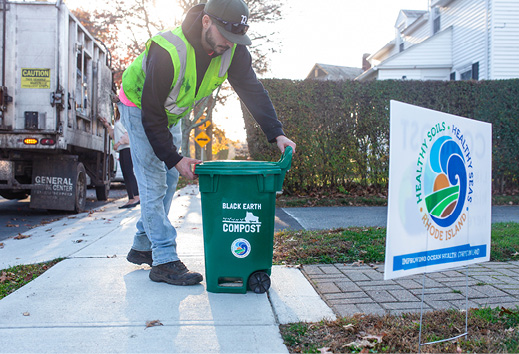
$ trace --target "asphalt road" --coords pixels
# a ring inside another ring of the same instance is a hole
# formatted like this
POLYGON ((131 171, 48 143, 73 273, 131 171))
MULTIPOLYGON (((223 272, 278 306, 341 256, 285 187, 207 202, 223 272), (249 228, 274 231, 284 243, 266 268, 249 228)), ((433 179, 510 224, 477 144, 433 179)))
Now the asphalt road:
MULTIPOLYGON (((283 209, 284 215, 280 215, 281 220, 287 224, 291 223, 292 227, 288 226, 287 228, 313 230, 352 227, 386 227, 387 223, 387 207, 373 207, 367 206, 365 207, 324 207, 302 208, 287 208, 283 209)), ((514 205, 510 206, 492 206, 492 211, 491 222, 519 222, 519 206, 514 205)))
MULTIPOLYGON (((0 197, 0 241, 4 240, 10 237, 16 236, 21 233, 22 234, 33 228, 65 217, 75 215, 71 212, 40 209, 29 209, 30 197, 22 200, 8 200, 0 197)), ((126 198, 127 194, 124 185, 117 183, 112 185, 107 201, 97 201, 96 196, 95 189, 88 189, 85 210, 88 211, 99 208, 106 204, 121 198, 126 198)))

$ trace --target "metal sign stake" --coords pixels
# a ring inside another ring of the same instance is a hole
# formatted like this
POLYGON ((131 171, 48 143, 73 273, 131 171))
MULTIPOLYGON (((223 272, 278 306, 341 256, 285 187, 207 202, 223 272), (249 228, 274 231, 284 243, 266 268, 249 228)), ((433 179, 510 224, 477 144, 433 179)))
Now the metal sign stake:
POLYGON ((468 265, 465 265, 466 285, 466 291, 465 298, 466 302, 465 313, 465 332, 459 335, 452 337, 435 341, 430 342, 422 343, 422 329, 423 311, 424 297, 426 273, 424 271, 423 276, 422 288, 421 305, 420 322, 419 331, 419 348, 418 353, 421 353, 421 347, 425 345, 429 345, 448 341, 452 340, 468 335, 468 265))

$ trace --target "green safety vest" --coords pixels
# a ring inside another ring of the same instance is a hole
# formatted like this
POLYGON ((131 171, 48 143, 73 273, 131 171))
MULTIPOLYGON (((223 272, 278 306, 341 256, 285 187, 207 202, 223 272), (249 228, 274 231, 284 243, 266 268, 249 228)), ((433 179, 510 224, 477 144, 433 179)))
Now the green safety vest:
POLYGON ((195 51, 183 33, 180 26, 173 30, 166 30, 152 37, 146 44, 146 49, 123 73, 122 80, 124 92, 127 98, 138 107, 141 108, 141 96, 146 74, 146 61, 151 43, 155 42, 170 53, 174 69, 174 76, 169 94, 165 102, 164 106, 168 119, 168 127, 175 125, 185 116, 190 113, 192 107, 202 99, 211 95, 213 91, 223 83, 227 77, 227 73, 237 44, 233 45, 232 50, 228 50, 220 56, 212 59, 207 70, 197 93, 196 92, 197 79, 195 51))

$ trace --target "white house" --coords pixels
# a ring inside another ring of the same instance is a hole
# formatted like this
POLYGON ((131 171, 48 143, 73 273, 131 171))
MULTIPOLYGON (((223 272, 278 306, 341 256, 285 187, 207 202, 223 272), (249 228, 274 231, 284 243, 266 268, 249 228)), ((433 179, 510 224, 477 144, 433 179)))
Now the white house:
POLYGON ((350 67, 331 65, 319 63, 316 63, 307 76, 306 79, 319 80, 334 80, 338 81, 343 80, 353 80, 364 71, 360 68, 350 67))
POLYGON ((367 58, 372 67, 355 79, 359 81, 393 79, 437 80, 490 80, 519 78, 519 0, 429 0, 429 11, 419 11, 401 10, 395 24, 396 38, 367 58))

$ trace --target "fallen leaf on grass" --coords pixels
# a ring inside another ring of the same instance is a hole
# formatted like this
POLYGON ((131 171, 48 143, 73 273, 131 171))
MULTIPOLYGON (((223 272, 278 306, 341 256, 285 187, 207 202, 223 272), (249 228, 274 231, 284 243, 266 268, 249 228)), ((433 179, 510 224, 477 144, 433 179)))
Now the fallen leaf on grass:
POLYGON ((20 226, 17 224, 12 224, 8 223, 7 222, 6 227, 16 227, 16 228, 20 226))
POLYGON ((10 272, 11 273, 4 272, 6 271, 2 271, 2 273, 0 275, 0 284, 4 283, 13 279, 14 274, 10 272))
POLYGON ((18 236, 15 236, 14 239, 19 240, 27 238, 28 238, 32 235, 26 235, 19 233, 18 236))
POLYGON ((503 316, 505 314, 511 315, 515 313, 514 312, 504 307, 501 307, 501 312, 500 310, 499 316, 503 316))
POLYGON ((343 326, 344 329, 349 330, 354 330, 354 326, 351 322, 350 324, 346 325, 343 326))
POLYGON ((377 342, 382 342, 383 337, 387 334, 383 333, 380 335, 369 335, 362 337, 362 339, 369 340, 375 340, 376 342, 375 344, 379 343, 377 342))
POLYGON ((33 276, 33 275, 34 274, 30 273, 26 276, 25 276, 24 280, 28 282, 28 281, 32 280, 33 276))
POLYGON ((163 326, 163 324, 159 321, 161 320, 154 320, 152 321, 148 321, 147 320, 145 329, 149 327, 159 326, 163 326))
POLYGON ((333 354, 333 352, 329 351, 330 349, 330 347, 321 347, 323 348, 318 348, 319 352, 322 354, 333 354))
POLYGON ((353 347, 357 349, 359 349, 367 347, 373 347, 374 345, 374 344, 366 340, 361 340, 359 341, 351 342, 345 345, 344 347, 353 347))
POLYGON ((364 348, 372 348, 377 344, 381 342, 382 342, 383 337, 387 334, 383 333, 380 335, 366 335, 362 337, 361 338, 361 339, 354 342, 350 342, 343 347, 353 347, 359 349, 364 348))

